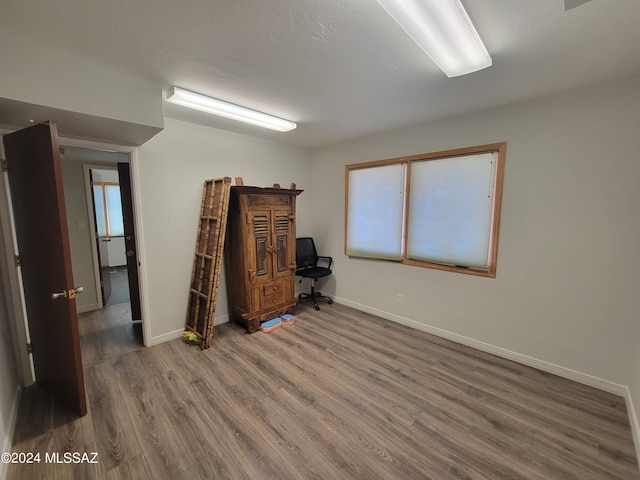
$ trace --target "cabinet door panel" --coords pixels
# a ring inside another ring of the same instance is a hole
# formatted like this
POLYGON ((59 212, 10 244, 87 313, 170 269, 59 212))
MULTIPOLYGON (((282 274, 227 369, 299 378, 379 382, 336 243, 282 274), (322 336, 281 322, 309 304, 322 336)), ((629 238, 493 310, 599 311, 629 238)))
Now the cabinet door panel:
POLYGON ((289 270, 288 251, 288 235, 277 235, 276 240, 276 271, 280 273, 289 270))
POLYGON ((255 276, 255 283, 263 283, 272 280, 272 268, 270 256, 270 236, 269 232, 270 218, 269 212, 252 214, 252 220, 251 224, 253 241, 252 242, 251 262, 249 262, 251 275, 255 276))
POLYGON ((274 254, 273 265, 275 277, 282 277, 291 275, 290 266, 296 262, 293 256, 294 228, 293 217, 290 211, 273 211, 274 225, 274 254))
POLYGON ((267 276, 269 272, 269 267, 267 247, 267 242, 266 238, 257 237, 255 240, 256 254, 256 263, 255 268, 256 276, 267 276))

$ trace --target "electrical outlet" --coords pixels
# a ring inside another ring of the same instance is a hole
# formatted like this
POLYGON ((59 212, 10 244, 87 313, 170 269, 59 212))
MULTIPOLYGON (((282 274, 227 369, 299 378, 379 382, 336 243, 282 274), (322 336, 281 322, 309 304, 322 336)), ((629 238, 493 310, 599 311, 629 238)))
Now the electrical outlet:
POLYGON ((396 297, 396 303, 399 304, 403 304, 404 296, 403 294, 397 294, 396 297))

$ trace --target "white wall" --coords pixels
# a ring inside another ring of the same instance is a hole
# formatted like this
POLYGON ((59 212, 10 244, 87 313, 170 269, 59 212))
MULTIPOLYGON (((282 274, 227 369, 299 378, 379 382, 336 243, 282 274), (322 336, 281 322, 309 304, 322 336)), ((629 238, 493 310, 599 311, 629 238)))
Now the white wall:
MULTIPOLYGON (((515 357, 562 373, 620 393, 638 376, 638 360, 634 357, 640 339, 635 328, 640 310, 640 254, 640 219, 637 214, 640 203, 640 80, 636 78, 386 133, 321 149, 313 155, 312 175, 314 232, 319 248, 335 257, 334 279, 323 288, 334 290, 340 301, 421 328, 505 353, 517 352, 515 357), (350 259, 343 254, 344 195, 344 164, 498 142, 508 142, 499 251, 496 280, 373 260, 350 259), (404 293, 404 305, 395 304, 396 293, 404 293), (337 186, 333 192, 322 189, 331 183, 337 186)), ((636 403, 640 403, 637 385, 634 389, 636 403)))
MULTIPOLYGON (((136 78, 97 63, 93 63, 59 50, 52 49, 45 45, 31 43, 0 31, 0 57, 2 64, 0 71, 0 97, 92 116, 106 118, 161 129, 163 125, 163 116, 160 85, 136 78)), ((84 122, 93 122, 92 117, 85 117, 84 122)), ((112 128, 122 128, 119 124, 113 123, 112 128)))
POLYGON ((119 183, 119 176, 118 171, 116 166, 114 165, 113 169, 104 170, 100 169, 95 169, 95 171, 100 177, 100 182, 108 182, 119 183))
MULTIPOLYGON (((184 328, 202 194, 203 180, 227 176, 233 179, 238 176, 243 177, 245 185, 266 187, 279 182, 284 188, 294 181, 298 188, 308 190, 311 185, 311 168, 308 150, 234 133, 208 128, 166 118, 165 130, 139 148, 138 155, 142 223, 139 227, 143 233, 144 267, 148 296, 146 315, 150 322, 151 344, 181 334, 184 328)), ((310 204, 310 192, 304 192, 297 199, 298 234, 311 233, 310 204)), ((217 303, 216 324, 227 319, 226 287, 223 272, 217 303)))

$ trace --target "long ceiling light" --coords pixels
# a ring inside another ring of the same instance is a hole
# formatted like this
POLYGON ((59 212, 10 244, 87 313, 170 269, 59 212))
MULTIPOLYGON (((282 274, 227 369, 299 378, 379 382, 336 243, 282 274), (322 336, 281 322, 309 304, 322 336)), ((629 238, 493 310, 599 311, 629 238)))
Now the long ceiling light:
POLYGON ((460 0, 376 0, 387 12, 440 68, 449 77, 455 77, 471 73, 491 66, 492 60, 487 51, 460 0))
POLYGON ((167 93, 166 98, 169 102, 227 118, 282 132, 286 132, 297 128, 297 123, 260 112, 210 97, 196 93, 177 87, 171 87, 167 93))

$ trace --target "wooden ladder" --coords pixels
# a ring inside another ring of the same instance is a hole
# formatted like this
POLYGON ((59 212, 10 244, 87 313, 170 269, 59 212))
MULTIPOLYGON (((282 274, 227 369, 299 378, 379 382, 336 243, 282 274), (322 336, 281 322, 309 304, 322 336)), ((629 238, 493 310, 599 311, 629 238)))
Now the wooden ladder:
POLYGON ((187 313, 186 329, 196 333, 201 341, 200 345, 202 349, 210 348, 212 338, 217 296, 226 230, 231 184, 231 177, 205 180, 204 186, 196 245, 187 313))

